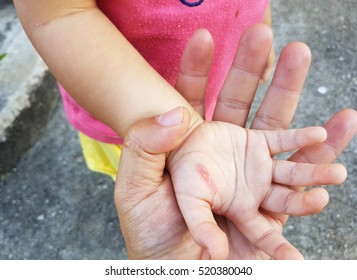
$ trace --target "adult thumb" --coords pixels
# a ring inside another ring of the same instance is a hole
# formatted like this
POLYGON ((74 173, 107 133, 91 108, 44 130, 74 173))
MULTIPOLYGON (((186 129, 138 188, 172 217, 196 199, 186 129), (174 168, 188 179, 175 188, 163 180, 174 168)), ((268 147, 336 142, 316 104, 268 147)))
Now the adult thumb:
POLYGON ((158 154, 167 153, 176 148, 181 142, 188 129, 190 121, 190 116, 188 110, 183 107, 178 107, 168 112, 158 116, 142 120, 136 123, 131 127, 126 135, 123 148, 136 153, 140 156, 142 152, 144 153, 157 155, 158 154))
POLYGON ((179 146, 188 130, 190 122, 190 115, 187 109, 183 107, 178 107, 164 114, 139 121, 129 128, 124 140, 123 148, 120 162, 118 172, 116 187, 120 188, 127 193, 128 191, 134 195, 138 191, 142 191, 146 188, 150 192, 153 187, 157 187, 162 183, 165 164, 167 154, 179 146))

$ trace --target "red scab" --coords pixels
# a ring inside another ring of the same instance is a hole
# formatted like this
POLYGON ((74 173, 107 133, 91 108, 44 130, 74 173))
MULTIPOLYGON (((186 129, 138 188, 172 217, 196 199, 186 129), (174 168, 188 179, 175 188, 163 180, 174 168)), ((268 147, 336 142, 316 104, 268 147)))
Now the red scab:
POLYGON ((211 192, 212 196, 209 202, 211 206, 212 210, 216 210, 216 213, 218 213, 221 205, 220 206, 221 203, 220 198, 217 192, 218 192, 217 186, 215 184, 212 180, 208 171, 203 165, 199 164, 198 163, 197 168, 198 172, 207 184, 211 192))
POLYGON ((210 183, 210 178, 207 170, 203 165, 199 164, 197 167, 198 171, 203 179, 208 183, 210 183))

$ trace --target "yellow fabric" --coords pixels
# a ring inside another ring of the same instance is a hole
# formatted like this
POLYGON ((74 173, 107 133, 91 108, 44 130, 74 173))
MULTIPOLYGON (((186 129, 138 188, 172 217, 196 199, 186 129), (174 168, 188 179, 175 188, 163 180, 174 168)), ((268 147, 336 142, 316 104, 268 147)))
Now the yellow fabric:
POLYGON ((97 141, 79 132, 80 145, 81 144, 85 160, 88 168, 93 171, 103 173, 111 176, 115 182, 116 178, 119 163, 122 149, 121 145, 110 144, 97 141))

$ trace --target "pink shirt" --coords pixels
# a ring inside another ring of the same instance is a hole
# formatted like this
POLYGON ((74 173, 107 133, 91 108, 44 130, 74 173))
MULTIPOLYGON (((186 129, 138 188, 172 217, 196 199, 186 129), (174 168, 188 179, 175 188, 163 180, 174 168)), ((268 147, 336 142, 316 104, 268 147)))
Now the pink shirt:
MULTIPOLYGON (((214 38, 215 46, 215 56, 208 85, 205 102, 207 119, 211 118, 219 92, 233 59, 242 32, 251 25, 262 21, 267 6, 268 0, 129 0, 97 0, 97 4, 103 12, 152 66, 171 84, 175 84, 179 68, 179 64, 185 43, 195 30, 202 28, 208 29, 214 38)), ((80 131, 96 140, 108 143, 121 144, 122 140, 114 131, 93 117, 76 103, 60 85, 60 90, 63 98, 65 110, 72 125, 80 131)))

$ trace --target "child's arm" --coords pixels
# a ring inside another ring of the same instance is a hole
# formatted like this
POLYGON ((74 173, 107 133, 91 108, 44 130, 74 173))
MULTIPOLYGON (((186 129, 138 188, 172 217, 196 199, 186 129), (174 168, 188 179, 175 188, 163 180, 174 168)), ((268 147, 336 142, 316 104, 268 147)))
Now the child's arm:
POLYGON ((97 8, 95 0, 14 0, 18 15, 29 38, 52 72, 58 80, 79 104, 97 118, 102 121, 121 135, 125 134, 130 125, 136 121, 154 115, 158 115, 179 106, 187 107, 191 115, 191 126, 202 121, 200 117, 177 91, 155 72, 149 65, 99 9, 97 8))

